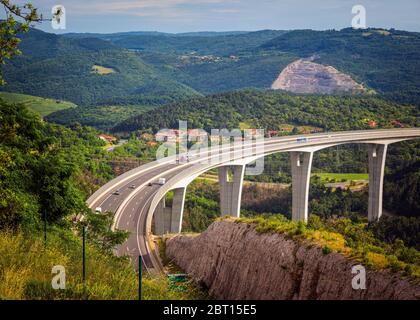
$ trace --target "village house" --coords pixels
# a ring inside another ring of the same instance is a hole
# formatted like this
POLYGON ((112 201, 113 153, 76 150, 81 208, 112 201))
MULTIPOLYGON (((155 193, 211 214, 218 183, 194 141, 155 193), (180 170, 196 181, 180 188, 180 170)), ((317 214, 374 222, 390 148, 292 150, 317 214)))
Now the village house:
POLYGON ((103 134, 100 134, 96 136, 98 137, 98 138, 106 142, 107 143, 111 144, 116 141, 117 141, 117 138, 116 137, 103 134))

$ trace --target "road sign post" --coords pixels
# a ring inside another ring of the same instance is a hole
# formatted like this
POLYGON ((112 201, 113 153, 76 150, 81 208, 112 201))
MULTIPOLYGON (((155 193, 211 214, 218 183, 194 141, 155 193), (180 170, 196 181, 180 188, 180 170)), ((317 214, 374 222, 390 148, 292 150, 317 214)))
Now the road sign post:
POLYGON ((86 231, 86 227, 84 226, 83 225, 83 230, 82 235, 83 239, 82 252, 82 266, 83 264, 82 271, 82 276, 83 282, 85 282, 86 276, 86 251, 85 242, 86 234, 85 236, 86 231))

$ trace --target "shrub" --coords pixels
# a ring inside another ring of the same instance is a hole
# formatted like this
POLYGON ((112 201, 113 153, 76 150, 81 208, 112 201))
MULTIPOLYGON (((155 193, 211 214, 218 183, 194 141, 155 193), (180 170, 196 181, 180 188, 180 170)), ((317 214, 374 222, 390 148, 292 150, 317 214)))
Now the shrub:
POLYGON ((332 252, 331 248, 326 245, 325 244, 322 248, 323 255, 324 254, 328 254, 332 252))

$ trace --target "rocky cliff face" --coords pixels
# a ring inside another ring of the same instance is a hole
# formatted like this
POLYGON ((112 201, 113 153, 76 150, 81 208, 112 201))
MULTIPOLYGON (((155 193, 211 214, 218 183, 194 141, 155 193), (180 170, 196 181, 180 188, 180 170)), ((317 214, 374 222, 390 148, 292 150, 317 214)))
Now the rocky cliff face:
POLYGON ((272 85, 271 89, 280 89, 296 93, 321 94, 327 94, 346 93, 359 94, 365 92, 364 87, 356 82, 349 76, 340 72, 331 66, 324 66, 304 59, 300 59, 288 65, 279 75, 272 85))
POLYGON ((354 276, 351 272, 353 265, 357 264, 336 253, 324 254, 319 247, 302 244, 278 234, 258 234, 252 225, 227 221, 220 221, 212 224, 207 231, 196 237, 178 236, 167 240, 166 247, 166 254, 188 273, 197 282, 205 285, 209 290, 209 294, 218 299, 414 299, 419 298, 420 288, 406 280, 400 278, 396 275, 386 272, 366 271, 366 290, 353 290, 351 283, 354 276))

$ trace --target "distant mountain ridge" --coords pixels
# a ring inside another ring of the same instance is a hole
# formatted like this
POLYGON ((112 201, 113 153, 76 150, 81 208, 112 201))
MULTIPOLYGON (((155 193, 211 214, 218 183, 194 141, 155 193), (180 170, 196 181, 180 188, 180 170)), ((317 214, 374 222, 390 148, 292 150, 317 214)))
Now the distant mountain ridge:
POLYGON ((201 36, 209 36, 207 37, 219 36, 234 35, 250 33, 250 31, 223 31, 219 32, 213 31, 191 32, 172 33, 155 31, 127 31, 129 32, 106 33, 65 33, 61 35, 71 38, 91 38, 93 37, 101 39, 110 39, 119 37, 130 36, 141 36, 145 35, 164 36, 186 36, 190 37, 201 36))

